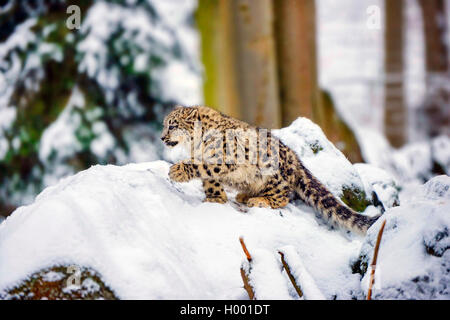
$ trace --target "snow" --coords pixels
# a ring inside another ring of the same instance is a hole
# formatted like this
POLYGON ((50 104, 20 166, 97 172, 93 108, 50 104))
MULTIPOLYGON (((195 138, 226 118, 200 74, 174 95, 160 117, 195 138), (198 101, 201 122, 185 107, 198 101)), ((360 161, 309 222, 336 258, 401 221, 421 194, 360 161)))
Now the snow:
POLYGON ((367 127, 374 129, 381 129, 382 120, 383 88, 383 17, 384 3, 380 0, 363 0, 353 1, 331 0, 320 0, 316 2, 317 8, 317 38, 319 81, 320 86, 330 91, 339 112, 350 126, 355 127, 362 123, 367 127), (381 28, 368 28, 368 22, 374 15, 367 11, 368 7, 380 9, 381 28))
POLYGON ((100 290, 100 286, 90 278, 88 278, 84 280, 81 285, 87 292, 88 293, 92 293, 97 292, 100 290))
POLYGON ((58 117, 44 132, 40 141, 39 154, 40 160, 45 163, 52 153, 57 151, 58 156, 62 158, 70 156, 76 151, 81 149, 80 143, 78 141, 75 136, 75 130, 79 127, 81 119, 72 113, 74 108, 82 108, 85 104, 85 100, 82 92, 76 87, 73 90, 68 102, 64 109, 58 117))
POLYGON ((198 74, 193 73, 189 66, 181 62, 173 61, 165 68, 154 72, 164 85, 157 89, 162 98, 168 100, 172 99, 176 101, 182 101, 184 106, 185 105, 189 106, 202 104, 203 100, 200 93, 202 92, 202 84, 198 74))
MULTIPOLYGON (((169 182, 167 175, 169 163, 162 161, 116 166, 96 166, 58 182, 59 177, 73 173, 72 169, 46 162, 54 149, 62 159, 68 157, 79 147, 68 127, 75 128, 69 107, 84 97, 75 89, 66 109, 43 135, 39 155, 45 166, 53 168, 44 183, 53 186, 44 190, 31 205, 19 208, 6 220, 0 219, 0 293, 38 270, 55 265, 81 265, 94 268, 121 299, 155 299, 171 298, 214 299, 241 299, 246 297, 239 271, 244 256, 237 240, 242 234, 253 257, 252 277, 258 298, 282 299, 297 298, 280 264, 278 250, 283 251, 302 287, 306 299, 340 299, 363 298, 367 288, 368 277, 352 273, 351 265, 362 252, 369 262, 381 220, 370 229, 366 239, 348 237, 337 231, 329 230, 314 214, 311 208, 298 201, 280 210, 254 208, 242 213, 231 203, 223 205, 202 202, 203 196, 199 180, 184 184, 169 182)), ((366 191, 368 197, 374 190, 385 206, 387 223, 377 267, 375 298, 448 298, 449 269, 449 178, 441 175, 422 186, 417 185, 429 178, 433 159, 450 173, 450 139, 443 135, 430 143, 418 142, 397 150, 392 149, 380 133, 382 121, 382 55, 383 29, 367 29, 367 6, 383 7, 383 1, 344 2, 335 0, 319 0, 318 5, 318 36, 320 85, 330 90, 340 111, 354 128, 366 159, 372 166, 358 164, 353 166, 324 136, 320 129, 306 119, 301 119, 274 133, 295 150, 307 167, 337 196, 342 195, 342 185, 355 186, 366 191), (402 185, 401 206, 392 208, 398 196, 397 181, 402 185)), ((188 18, 195 8, 195 0, 150 1, 161 18, 161 23, 140 10, 100 1, 96 2, 83 20, 82 33, 86 36, 76 49, 82 54, 79 68, 98 80, 108 97, 112 97, 118 84, 119 70, 106 68, 107 47, 105 43, 117 26, 122 26, 139 49, 132 53, 135 72, 149 70, 149 54, 153 52, 170 57, 163 67, 152 70, 164 86, 153 88, 161 98, 188 105, 201 103, 201 82, 198 64, 198 37, 188 18), (178 45, 183 48, 175 60, 178 45), (159 43, 156 47, 149 37, 159 43)), ((5 155, 9 144, 2 136, 16 117, 15 107, 8 105, 13 86, 20 77, 20 71, 40 67, 39 54, 29 54, 23 67, 16 53, 36 40, 31 28, 37 21, 31 19, 18 26, 10 38, 0 45, 0 67, 4 67, 7 55, 11 64, 0 77, 0 159, 5 155)), ((406 41, 406 93, 408 107, 415 107, 424 95, 422 32, 409 32, 406 41)), ((125 140, 132 142, 129 155, 115 154, 119 163, 159 159, 159 141, 153 143, 154 129, 137 126, 124 131, 125 140)), ((112 148, 112 140, 102 123, 94 124, 98 138, 91 147, 93 152, 102 157, 112 148)), ((408 0, 407 25, 417 31, 422 29, 416 1, 408 0)), ((37 47, 37 52, 51 54, 58 62, 61 57, 60 48, 44 44, 37 47)), ((88 291, 97 291, 99 286, 86 280, 81 286, 88 291)), ((164 151, 164 158, 174 161, 181 153, 164 151)), ((136 95, 131 94, 125 99, 136 109, 136 95)), ((40 82, 28 79, 25 86, 36 89, 40 82)), ((56 279, 58 274, 46 274, 47 279, 56 279)))
POLYGON ((438 163, 443 167, 447 174, 450 174, 450 138, 447 136, 442 135, 437 137, 433 139, 431 143, 432 145, 432 150, 433 156, 437 163, 438 163))
MULTIPOLYGON (((305 299, 350 299, 363 297, 359 274, 352 273, 352 265, 358 258, 363 239, 330 228, 322 221, 318 219, 312 209, 299 200, 282 209, 276 210, 258 208, 244 209, 232 201, 226 204, 203 203, 204 196, 200 180, 181 184, 170 181, 168 177, 169 163, 162 160, 122 166, 94 166, 45 189, 31 205, 18 208, 0 227, 0 292, 15 285, 35 271, 56 265, 78 265, 96 270, 104 282, 113 289, 118 297, 126 299, 241 299, 246 297, 239 271, 244 256, 237 239, 243 235, 253 258, 250 280, 259 299, 297 299, 298 297, 282 267, 278 250, 284 250, 286 258, 305 293, 305 299)), ((368 165, 353 165, 328 141, 319 127, 306 118, 298 118, 291 126, 272 132, 295 151, 310 170, 337 195, 341 195, 343 186, 354 186, 367 192, 376 191, 387 209, 391 206, 389 201, 395 194, 392 190, 395 186, 394 180, 388 173, 368 165)), ((181 148, 164 149, 164 157, 176 161, 186 157, 185 150, 181 148)), ((82 104, 82 96, 74 95, 68 104, 82 104)), ((228 190, 230 200, 236 195, 235 191, 228 190)))
POLYGON ((50 271, 44 274, 46 275, 43 276, 43 280, 47 282, 54 282, 59 281, 65 277, 66 276, 62 273, 60 272, 50 271))
POLYGON ((303 264, 296 250, 293 246, 285 246, 279 250, 284 254, 284 258, 286 262, 289 266, 291 272, 297 283, 300 287, 306 300, 324 300, 325 298, 318 288, 314 280, 311 276, 307 269, 303 264))
POLYGON ((201 75, 200 50, 200 38, 198 32, 189 21, 189 17, 194 14, 197 7, 197 1, 189 0, 170 0, 168 1, 151 1, 157 12, 172 30, 178 44, 184 49, 183 53, 185 56, 184 62, 175 60, 171 60, 165 68, 157 71, 158 77, 163 85, 159 88, 161 96, 165 99, 178 101, 184 105, 198 105, 203 103, 203 84, 201 75))
POLYGON ((100 159, 104 159, 107 157, 108 153, 113 151, 115 147, 115 139, 109 131, 105 123, 100 121, 96 121, 92 126, 92 131, 96 136, 94 140, 92 141, 90 146, 92 153, 100 159))
POLYGON ((250 279, 249 284, 253 287, 255 294, 255 298, 259 300, 291 300, 292 298, 289 294, 288 286, 280 271, 280 266, 275 253, 262 249, 258 249, 251 253, 252 257, 251 268, 249 266, 244 269, 250 270, 249 277, 250 279))
POLYGON ((31 30, 31 29, 36 23, 36 19, 29 19, 16 27, 15 32, 5 41, 0 44, 0 74, 0 160, 4 158, 8 150, 8 141, 6 138, 4 133, 8 130, 13 122, 16 118, 17 111, 15 106, 9 105, 10 98, 13 93, 14 87, 20 75, 21 62, 17 51, 23 50, 31 43, 35 40, 35 36, 31 30))
MULTIPOLYGON (((449 259, 450 197, 450 176, 441 176, 434 178, 424 185, 403 191, 401 207, 387 207, 384 216, 370 228, 365 239, 327 228, 326 224, 316 218, 312 209, 300 201, 296 201, 281 209, 252 208, 244 210, 233 202, 234 192, 229 193, 231 201, 226 204, 205 203, 200 180, 184 183, 174 183, 168 179, 169 163, 163 160, 122 166, 94 166, 45 189, 31 205, 21 207, 0 224, 0 294, 15 286, 35 272, 53 266, 83 266, 97 271, 103 281, 121 299, 246 299, 239 270, 241 266, 250 271, 250 281, 259 299, 299 299, 282 267, 278 251, 283 252, 293 274, 303 291, 305 299, 362 299, 367 291, 368 273, 363 278, 352 270, 359 256, 367 263, 371 260, 374 244, 382 219, 387 220, 378 260, 374 298, 449 298, 448 285, 450 278, 448 272, 449 259), (242 235, 253 259, 251 265, 246 261, 238 240, 242 235)), ((356 165, 357 170, 366 174, 362 182, 370 188, 393 180, 386 173, 364 165, 356 165)), ((84 290, 97 290, 87 283, 83 285, 84 290)), ((47 275, 52 279, 58 275, 47 275)))
POLYGON ((363 184, 356 170, 344 155, 328 140, 320 127, 307 118, 299 117, 288 127, 277 130, 272 130, 273 134, 289 147, 296 152, 298 156, 306 167, 323 183, 327 186, 330 191, 339 198, 343 195, 343 187, 360 190, 364 190, 363 184), (326 166, 322 165, 326 162, 326 166))
POLYGON ((364 159, 370 164, 376 167, 382 168, 392 175, 401 187, 411 183, 423 183, 433 176, 432 170, 435 163, 439 164, 447 175, 450 173, 450 137, 443 135, 439 136, 427 141, 421 140, 409 143, 399 149, 395 149, 391 147, 385 137, 380 133, 370 129, 357 129, 357 133, 364 159))
MULTIPOLYGON (((449 272, 450 262, 450 239, 449 235, 450 223, 450 176, 437 176, 418 188, 410 194, 409 201, 398 207, 387 210, 383 218, 387 220, 380 247, 376 269, 376 281, 377 285, 374 295, 374 299, 450 299, 450 276, 449 272)), ((379 229, 383 219, 379 219, 369 231, 361 252, 366 261, 372 261, 373 249, 379 229)), ((362 280, 362 286, 365 292, 368 286, 368 272, 362 280)))
POLYGON ((377 195, 378 199, 382 203, 384 208, 389 208, 399 204, 399 188, 398 184, 392 176, 386 171, 380 168, 375 167, 371 165, 362 163, 353 164, 364 184, 364 189, 367 195, 371 195, 373 192, 377 195))
POLYGON ((83 93, 76 87, 72 91, 72 93, 67 104, 56 120, 43 132, 39 145, 39 157, 46 169, 43 178, 44 185, 48 186, 56 183, 61 177, 74 174, 75 170, 65 163, 67 160, 83 148, 82 147, 76 136, 76 131, 82 121, 80 115, 74 111, 78 108, 84 107, 85 101, 83 93))
POLYGON ((123 32, 122 38, 127 41, 114 41, 114 50, 121 51, 131 50, 129 57, 122 54, 121 63, 126 66, 132 58, 135 71, 151 73, 154 80, 152 84, 152 95, 167 101, 174 101, 188 105, 202 103, 201 80, 198 51, 199 40, 196 30, 188 22, 196 7, 196 2, 191 0, 187 1, 173 0, 164 2, 158 1, 149 1, 149 5, 156 10, 157 19, 150 12, 135 5, 123 6, 119 4, 98 1, 89 9, 80 31, 87 36, 78 44, 77 49, 81 54, 82 58, 78 67, 80 72, 85 72, 91 77, 96 79, 105 91, 106 96, 113 96, 120 82, 120 72, 118 67, 110 67, 108 41, 112 40, 114 32, 123 32), (162 60, 161 66, 152 62, 155 57, 162 60))
MULTIPOLYGON (((378 0, 363 0, 353 1, 331 0, 317 0, 316 4, 317 8, 317 37, 319 80, 321 87, 327 89, 332 95, 339 112, 353 129, 369 129, 383 132, 384 74, 384 1, 378 0), (379 16, 380 21, 370 26, 379 16)), ((405 0, 404 24, 405 36, 404 41, 405 51, 404 79, 405 103, 410 112, 411 121, 415 121, 414 109, 419 107, 426 95, 425 76, 425 57, 423 23, 419 3, 415 0, 405 0)), ((413 125, 409 129, 409 139, 413 141, 424 138, 423 132, 413 125)))
MULTIPOLYGON (((45 189, 31 205, 19 208, 0 225, 0 292, 15 285, 35 271, 54 265, 78 265, 91 267, 101 274, 103 281, 112 288, 119 297, 125 299, 178 299, 182 298, 203 299, 240 299, 245 296, 239 270, 244 256, 238 240, 242 234, 250 251, 256 256, 255 276, 275 272, 272 277, 278 286, 279 298, 286 298, 290 284, 283 278, 277 250, 287 245, 293 245, 325 298, 349 299, 359 291, 359 275, 351 273, 350 262, 356 259, 361 245, 361 238, 345 238, 341 232, 329 230, 325 225, 317 220, 311 208, 299 202, 292 204, 281 210, 254 208, 245 213, 237 210, 229 203, 225 205, 201 202, 204 196, 199 180, 179 185, 168 180, 169 163, 162 161, 145 163, 122 166, 96 166, 60 181, 57 185, 45 189)), ((258 284, 265 285, 261 279, 258 284)))

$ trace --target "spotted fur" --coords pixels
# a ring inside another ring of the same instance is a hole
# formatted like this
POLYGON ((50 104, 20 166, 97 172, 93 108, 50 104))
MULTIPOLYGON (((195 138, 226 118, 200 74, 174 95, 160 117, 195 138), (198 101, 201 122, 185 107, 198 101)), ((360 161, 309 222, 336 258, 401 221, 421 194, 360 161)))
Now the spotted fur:
POLYGON ((244 203, 251 207, 270 207, 274 209, 286 206, 295 192, 305 202, 314 208, 321 214, 324 219, 332 224, 364 235, 368 228, 375 222, 378 217, 371 218, 360 214, 343 204, 316 178, 310 172, 292 150, 267 131, 267 140, 258 143, 268 143, 267 154, 258 154, 252 153, 255 148, 250 148, 250 139, 244 142, 235 137, 228 136, 228 129, 250 131, 257 129, 244 122, 230 117, 207 107, 199 106, 197 107, 178 107, 165 118, 163 132, 161 138, 166 145, 171 146, 182 144, 191 149, 191 158, 175 164, 170 167, 169 176, 173 181, 186 182, 196 178, 202 179, 206 197, 205 201, 223 203, 227 202, 227 196, 224 190, 224 186, 232 187, 240 191, 236 198, 238 202, 244 203), (231 157, 237 161, 241 155, 245 160, 256 159, 256 162, 237 162, 231 163, 225 158, 227 150, 226 141, 234 141, 235 143, 231 157), (276 166, 268 160, 274 151, 271 147, 275 142, 279 145, 278 156, 279 162, 276 166), (194 140, 194 135, 196 122, 201 124, 202 139, 194 140), (199 146, 203 142, 203 149, 199 149, 202 161, 196 161, 194 148, 199 146), (211 139, 211 129, 220 132, 223 139, 211 139), (215 163, 210 163, 204 159, 216 158, 215 163), (267 169, 271 169, 268 175, 267 169))

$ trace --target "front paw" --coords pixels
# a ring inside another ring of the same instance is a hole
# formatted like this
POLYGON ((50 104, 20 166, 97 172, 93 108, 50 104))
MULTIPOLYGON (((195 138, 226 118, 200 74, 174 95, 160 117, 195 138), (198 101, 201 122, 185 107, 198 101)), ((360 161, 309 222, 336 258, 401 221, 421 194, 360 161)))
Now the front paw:
POLYGON ((235 198, 235 199, 238 203, 245 204, 246 204, 248 200, 251 197, 247 194, 243 193, 238 193, 235 198))
POLYGON ((178 163, 171 166, 169 172, 169 176, 172 181, 179 182, 187 182, 192 179, 191 178, 187 172, 185 163, 178 163))

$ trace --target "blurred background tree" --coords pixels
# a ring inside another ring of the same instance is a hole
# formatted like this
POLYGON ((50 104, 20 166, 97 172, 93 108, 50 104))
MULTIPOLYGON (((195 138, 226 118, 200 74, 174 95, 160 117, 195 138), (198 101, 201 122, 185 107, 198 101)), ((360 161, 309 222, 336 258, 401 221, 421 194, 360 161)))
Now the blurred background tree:
POLYGON ((441 134, 450 135, 450 85, 449 81, 450 77, 449 60, 449 43, 448 22, 446 18, 445 4, 445 0, 419 0, 422 11, 425 41, 426 71, 426 88, 428 97, 424 102, 421 109, 421 118, 425 120, 424 125, 426 132, 429 137, 435 137, 441 134))
MULTIPOLYGON (((45 186, 54 183, 61 177, 77 172, 95 164, 121 164, 133 161, 159 159, 161 155, 157 142, 165 110, 179 101, 175 93, 170 92, 170 79, 166 79, 167 70, 172 69, 188 80, 197 74, 199 79, 199 68, 181 39, 182 34, 176 28, 193 29, 193 5, 189 8, 184 8, 177 24, 169 20, 162 9, 154 6, 162 3, 145 1, 76 1, 82 14, 80 30, 71 30, 65 25, 69 15, 66 10, 71 3, 67 1, 52 0, 44 1, 11 1, 1 2, 0 19, 0 34, 1 110, 2 124, 0 154, 0 212, 7 215, 16 205, 28 202, 45 186)), ((169 17, 177 22, 177 16, 169 17)))
POLYGON ((269 128, 277 128, 288 125, 299 116, 308 117, 321 126, 329 139, 337 145, 352 162, 359 162, 363 161, 357 141, 352 131, 337 111, 329 93, 322 92, 318 83, 318 76, 316 40, 316 12, 314 0, 296 0, 262 1, 238 0, 234 1, 224 0, 200 0, 197 15, 197 19, 202 39, 202 59, 205 69, 205 80, 204 85, 205 103, 233 116, 244 120, 254 125, 269 128))
POLYGON ((281 126, 281 115, 278 91, 278 81, 276 63, 276 52, 274 36, 274 17, 272 0, 253 1, 249 0, 238 0, 234 1, 224 0, 200 0, 197 16, 202 39, 202 55, 205 68, 205 103, 225 113, 253 124, 269 128, 276 128, 281 126))
POLYGON ((384 127, 385 135, 393 147, 400 147, 407 141, 407 112, 404 100, 404 37, 403 0, 391 1, 393 0, 385 0, 385 95, 384 122, 384 127))

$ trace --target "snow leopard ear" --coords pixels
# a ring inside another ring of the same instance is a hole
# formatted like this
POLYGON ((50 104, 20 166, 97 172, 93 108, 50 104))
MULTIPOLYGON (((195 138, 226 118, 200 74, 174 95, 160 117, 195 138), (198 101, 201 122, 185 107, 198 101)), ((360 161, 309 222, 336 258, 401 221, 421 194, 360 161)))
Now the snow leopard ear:
POLYGON ((183 113, 183 120, 184 118, 185 122, 192 123, 192 125, 195 121, 199 121, 200 119, 198 108, 194 107, 184 107, 183 113))

